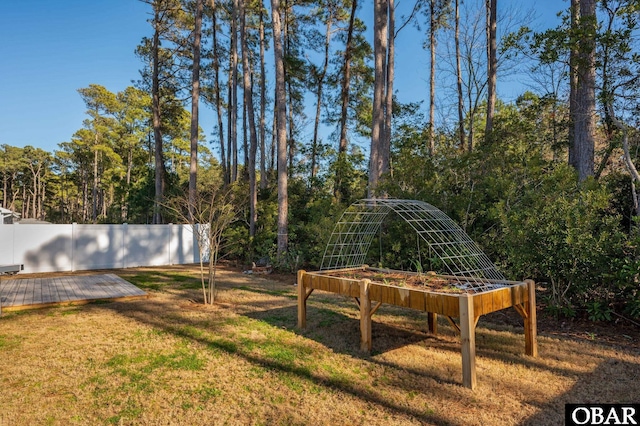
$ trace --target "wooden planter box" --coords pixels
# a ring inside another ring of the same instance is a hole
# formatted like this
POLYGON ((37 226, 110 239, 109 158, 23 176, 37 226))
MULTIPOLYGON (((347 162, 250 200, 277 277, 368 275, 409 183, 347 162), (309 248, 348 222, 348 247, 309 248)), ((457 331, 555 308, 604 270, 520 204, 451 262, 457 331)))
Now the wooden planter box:
MULTIPOLYGON (((461 335, 462 368, 463 386, 473 389, 476 385, 475 356, 475 328, 480 316, 503 309, 512 307, 524 318, 525 344, 526 355, 537 356, 536 318, 535 303, 535 283, 530 280, 520 282, 483 280, 487 285, 488 290, 474 293, 455 291, 434 290, 427 287, 402 287, 368 279, 349 278, 342 276, 346 272, 351 272, 356 276, 358 271, 374 271, 380 276, 386 273, 416 275, 411 273, 364 267, 313 272, 298 271, 298 328, 306 328, 306 300, 314 290, 320 290, 355 298, 360 308, 361 350, 369 353, 372 347, 371 330, 371 318, 382 303, 410 308, 427 312, 430 333, 437 333, 437 315, 444 315, 461 335), (500 284, 502 287, 494 288, 493 284, 500 284), (459 325, 454 322, 453 318, 458 318, 459 325)), ((441 281, 456 282, 460 277, 431 275, 441 281)))

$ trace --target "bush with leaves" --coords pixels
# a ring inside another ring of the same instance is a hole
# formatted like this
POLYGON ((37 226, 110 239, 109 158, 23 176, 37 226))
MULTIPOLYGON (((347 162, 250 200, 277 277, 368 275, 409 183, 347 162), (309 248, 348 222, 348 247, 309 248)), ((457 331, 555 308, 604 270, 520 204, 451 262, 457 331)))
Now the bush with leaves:
MULTIPOLYGON (((472 153, 448 152, 430 155, 419 132, 400 132, 400 137, 394 141, 393 176, 385 181, 385 189, 393 197, 426 201, 444 211, 466 231, 510 279, 533 278, 547 288, 543 295, 548 307, 555 313, 573 316, 579 313, 593 320, 607 320, 618 314, 639 318, 640 312, 640 241, 637 224, 633 225, 628 175, 615 173, 603 176, 598 182, 591 180, 579 185, 574 170, 556 158, 557 138, 546 140, 540 137, 536 122, 513 108, 529 109, 537 105, 537 99, 527 99, 514 106, 503 107, 496 118, 493 143, 477 145, 472 153)), ((394 230, 388 225, 396 244, 383 248, 384 252, 376 258, 401 266, 417 254, 415 240, 400 229, 394 230)))
POLYGON ((612 196, 606 187, 594 181, 578 184, 573 169, 560 164, 540 181, 524 189, 517 203, 509 204, 503 201, 497 204, 495 208, 499 223, 499 233, 501 259, 509 275, 532 278, 545 285, 547 306, 554 312, 573 317, 579 311, 586 312, 591 320, 609 320, 614 309, 629 312, 625 305, 633 302, 633 294, 629 292, 628 285, 637 280, 637 267, 638 241, 625 232, 621 225, 621 218, 612 208, 612 196), (630 269, 621 268, 625 263, 630 269), (620 273, 626 270, 628 274, 620 273))

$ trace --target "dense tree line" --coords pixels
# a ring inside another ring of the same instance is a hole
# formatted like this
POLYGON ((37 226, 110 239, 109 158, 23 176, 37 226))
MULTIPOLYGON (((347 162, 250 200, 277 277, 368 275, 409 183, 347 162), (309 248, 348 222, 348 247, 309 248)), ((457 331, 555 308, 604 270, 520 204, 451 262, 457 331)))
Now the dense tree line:
MULTIPOLYGON (((557 26, 538 33, 495 0, 463 2, 448 0, 418 0, 397 19, 394 0, 375 0, 372 16, 362 16, 362 5, 356 0, 270 0, 143 0, 149 6, 149 34, 135 51, 142 61, 140 80, 118 94, 96 84, 78 90, 88 110, 83 126, 54 152, 3 145, 0 154, 3 206, 30 217, 56 222, 100 222, 163 223, 190 217, 199 197, 215 188, 232 192, 238 219, 226 230, 226 255, 249 261, 269 255, 282 269, 319 264, 326 239, 340 213, 354 200, 365 197, 393 197, 426 200, 452 216, 512 278, 532 277, 544 285, 548 306, 560 313, 608 320, 613 315, 640 318, 640 244, 637 104, 640 97, 639 2, 635 0, 572 0, 557 26), (429 88, 426 117, 419 104, 401 104, 394 96, 395 41, 406 28, 423 35, 429 88), (533 86, 509 104, 497 97, 502 74, 528 74, 533 86), (208 124, 199 119, 200 104, 214 112, 216 120, 208 124), (187 215, 165 207, 182 196, 187 215)), ((408 270, 420 252, 410 234, 394 223, 383 230, 396 243, 386 246, 382 236, 370 261, 408 270)))

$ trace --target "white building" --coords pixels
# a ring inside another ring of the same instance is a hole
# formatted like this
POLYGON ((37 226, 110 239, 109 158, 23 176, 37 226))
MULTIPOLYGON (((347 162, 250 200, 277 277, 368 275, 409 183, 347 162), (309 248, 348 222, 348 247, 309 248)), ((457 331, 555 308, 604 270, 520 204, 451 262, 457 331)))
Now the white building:
POLYGON ((0 225, 5 224, 11 224, 18 221, 20 218, 20 214, 14 212, 10 210, 0 207, 0 225))

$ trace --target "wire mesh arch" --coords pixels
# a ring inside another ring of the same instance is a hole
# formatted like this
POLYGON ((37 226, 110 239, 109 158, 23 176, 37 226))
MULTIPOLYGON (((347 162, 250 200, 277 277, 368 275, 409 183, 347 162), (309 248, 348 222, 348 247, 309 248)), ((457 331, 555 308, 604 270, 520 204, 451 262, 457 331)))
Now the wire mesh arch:
POLYGON ((435 271, 455 277, 457 287, 474 292, 485 291, 492 288, 505 286, 505 278, 477 244, 450 218, 445 213, 428 203, 416 200, 386 199, 362 199, 353 203, 343 214, 334 228, 326 247, 320 270, 338 269, 361 266, 364 262, 372 242, 389 213, 394 212, 414 229, 421 240, 427 243, 430 249, 443 265, 443 271, 435 271))

